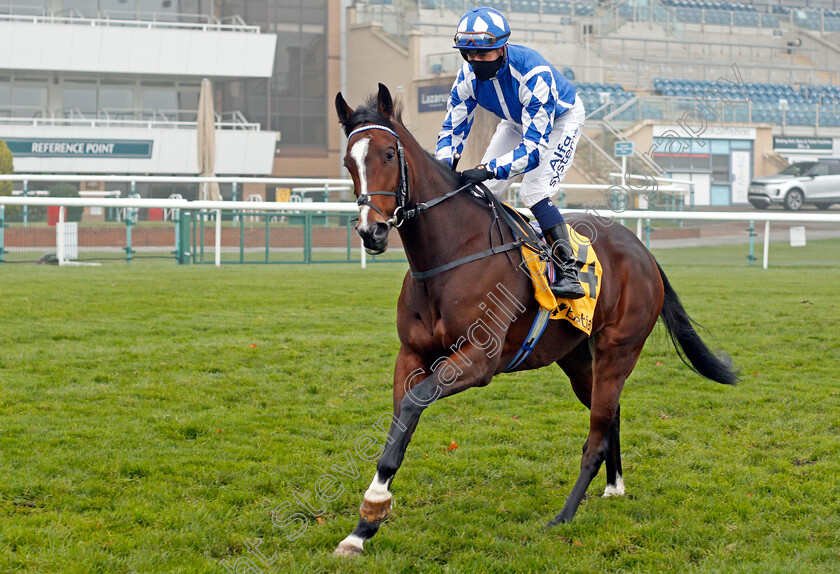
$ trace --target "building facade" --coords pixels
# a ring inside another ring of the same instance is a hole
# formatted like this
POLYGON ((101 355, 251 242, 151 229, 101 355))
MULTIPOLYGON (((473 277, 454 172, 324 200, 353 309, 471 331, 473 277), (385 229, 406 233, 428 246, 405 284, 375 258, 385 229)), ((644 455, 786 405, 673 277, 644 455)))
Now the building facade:
MULTIPOLYGON (((432 151, 444 115, 448 92, 463 60, 452 46, 452 34, 459 15, 473 3, 457 0, 17 0, 0 8, 0 135, 15 153, 15 171, 48 173, 196 175, 196 118, 199 89, 203 77, 212 80, 217 117, 216 174, 300 177, 341 177, 343 140, 332 102, 340 90, 352 106, 359 105, 382 81, 404 105, 403 120, 424 147, 432 151)), ((723 205, 743 203, 743 180, 777 170, 780 163, 808 152, 816 157, 840 153, 840 90, 836 101, 828 97, 840 78, 822 39, 801 34, 807 23, 794 14, 761 13, 761 26, 737 27, 740 19, 732 17, 726 42, 708 30, 722 13, 710 11, 703 23, 681 25, 676 32, 670 22, 628 5, 547 0, 526 3, 502 0, 496 3, 509 18, 513 32, 510 41, 535 47, 577 84, 586 99, 588 124, 567 183, 600 183, 615 169, 611 139, 618 131, 645 151, 694 104, 692 92, 665 93, 658 86, 659 76, 683 78, 668 85, 729 77, 733 57, 745 72, 744 81, 788 82, 795 95, 807 84, 825 91, 819 102, 784 100, 790 111, 781 112, 782 100, 771 102, 757 83, 755 98, 713 123, 724 130, 717 136, 706 136, 679 157, 655 156, 668 174, 698 180, 703 202, 723 205), (664 62, 659 50, 672 49, 676 55, 664 62), (697 45, 709 61, 698 66, 697 45), (820 121, 797 123, 812 114, 820 121)), ((461 164, 477 164, 499 118, 478 113, 461 164)), ((163 196, 176 192, 190 198, 193 190, 141 188, 141 195, 163 196)), ((820 24, 824 38, 840 17, 824 11, 820 24)), ((576 205, 588 199, 573 192, 566 198, 576 205)), ((274 200, 274 190, 250 191, 274 200)), ((668 2, 657 0, 657 4, 668 14, 668 2)))
MULTIPOLYGON (((95 174, 197 175, 198 170, 196 121, 201 80, 208 77, 215 87, 217 174, 266 175, 272 173, 278 134, 225 103, 222 86, 233 80, 269 79, 273 72, 277 36, 245 23, 240 17, 218 18, 211 3, 197 0, 30 0, 7 5, 0 14, 0 134, 13 152, 16 172, 91 174, 92 188, 96 189, 95 174)), ((141 188, 140 195, 160 195, 148 188, 141 188)))

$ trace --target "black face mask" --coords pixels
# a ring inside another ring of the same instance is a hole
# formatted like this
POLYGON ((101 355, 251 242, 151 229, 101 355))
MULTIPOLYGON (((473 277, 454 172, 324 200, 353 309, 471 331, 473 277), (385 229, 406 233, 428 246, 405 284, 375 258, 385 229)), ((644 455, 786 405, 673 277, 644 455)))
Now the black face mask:
POLYGON ((486 81, 493 78, 501 68, 504 62, 504 54, 497 59, 492 61, 471 61, 469 62, 474 72, 477 79, 481 81, 486 81))

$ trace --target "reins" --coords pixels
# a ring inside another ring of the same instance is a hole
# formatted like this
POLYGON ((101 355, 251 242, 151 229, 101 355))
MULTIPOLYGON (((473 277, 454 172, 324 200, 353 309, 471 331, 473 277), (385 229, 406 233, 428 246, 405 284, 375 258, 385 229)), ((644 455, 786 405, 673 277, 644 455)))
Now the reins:
POLYGON ((359 133, 373 129, 385 131, 396 138, 400 177, 397 191, 371 191, 360 195, 357 200, 357 206, 367 206, 375 210, 385 221, 389 227, 400 227, 407 221, 415 217, 465 190, 478 189, 486 200, 493 215, 490 231, 491 248, 455 260, 451 262, 426 271, 418 272, 410 269, 411 276, 418 280, 424 280, 459 266, 493 255, 517 249, 524 244, 535 251, 550 256, 549 248, 540 240, 529 224, 526 232, 507 211, 503 205, 483 183, 468 184, 425 202, 416 203, 409 208, 410 198, 409 175, 403 147, 397 133, 388 127, 378 124, 370 124, 353 130, 348 136, 348 140, 359 133), (370 201, 370 196, 381 195, 394 197, 397 204, 393 215, 390 219, 370 201), (506 223, 515 237, 514 241, 497 246, 493 246, 493 228, 498 229, 499 236, 503 237, 500 219, 506 223))
POLYGON ((466 189, 474 187, 480 191, 487 202, 493 215, 490 236, 491 247, 483 251, 457 259, 441 266, 422 272, 409 271, 414 279, 423 280, 467 263, 493 255, 517 249, 524 244, 537 252, 543 252, 548 256, 547 246, 540 240, 530 225, 526 225, 527 231, 522 228, 507 211, 503 205, 483 183, 470 184, 440 197, 438 203, 446 198, 466 189), (500 237, 502 233, 500 221, 504 221, 508 226, 515 237, 514 241, 497 246, 493 246, 493 227, 498 228, 500 237))

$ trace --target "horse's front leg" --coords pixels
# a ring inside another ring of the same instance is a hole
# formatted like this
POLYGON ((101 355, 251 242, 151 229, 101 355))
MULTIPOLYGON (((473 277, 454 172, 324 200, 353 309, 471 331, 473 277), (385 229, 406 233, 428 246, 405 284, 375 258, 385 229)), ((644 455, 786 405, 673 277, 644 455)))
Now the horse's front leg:
POLYGON ((392 495, 390 491, 390 485, 403 460, 406 450, 423 411, 436 400, 454 394, 471 387, 489 382, 495 363, 482 356, 481 350, 463 348, 449 357, 435 362, 433 373, 429 374, 420 358, 401 349, 398 358, 394 384, 394 415, 384 450, 377 464, 377 471, 360 507, 360 518, 354 531, 341 542, 335 551, 335 555, 350 556, 362 553, 364 542, 374 536, 381 525, 390 515, 392 495))

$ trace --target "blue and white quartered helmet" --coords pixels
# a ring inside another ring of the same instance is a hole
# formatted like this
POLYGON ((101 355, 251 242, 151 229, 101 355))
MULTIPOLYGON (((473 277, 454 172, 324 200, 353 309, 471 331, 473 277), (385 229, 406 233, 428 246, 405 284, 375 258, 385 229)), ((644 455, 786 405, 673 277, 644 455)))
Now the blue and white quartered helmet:
POLYGON ((459 23, 454 39, 455 44, 453 48, 464 50, 488 50, 500 48, 505 45, 510 34, 510 26, 502 14, 496 10, 488 7, 478 7, 464 14, 459 23))

